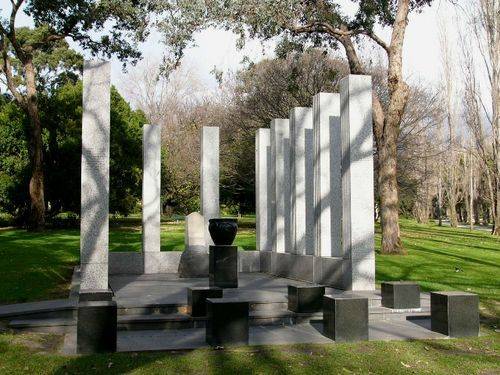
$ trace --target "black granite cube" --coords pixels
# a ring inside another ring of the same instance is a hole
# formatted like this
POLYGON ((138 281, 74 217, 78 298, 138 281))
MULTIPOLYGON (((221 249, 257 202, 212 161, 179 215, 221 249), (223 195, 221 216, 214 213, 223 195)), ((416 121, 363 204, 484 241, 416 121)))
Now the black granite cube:
POLYGON ((206 342, 213 346, 240 345, 247 345, 249 338, 249 303, 232 298, 214 298, 216 299, 207 298, 206 342))
POLYGON ((382 306, 393 309, 411 309, 420 308, 420 288, 418 284, 413 282, 397 281, 392 282, 383 282, 381 286, 382 302, 382 306))
POLYGON ((323 331, 324 335, 338 342, 346 342, 368 340, 368 298, 352 295, 344 294, 340 296, 327 295, 323 297, 323 331))
POLYGON ((217 245, 217 246, 209 246, 209 285, 224 288, 238 288, 238 254, 236 246, 217 245))
POLYGON ((202 317, 206 316, 206 298, 223 298, 223 289, 216 287, 194 287, 192 288, 188 288, 188 313, 193 317, 202 317))
POLYGON ((288 310, 299 313, 307 313, 321 311, 323 304, 323 297, 325 293, 325 287, 317 285, 305 285, 301 286, 289 285, 288 288, 288 310))
POLYGON ((477 294, 454 291, 448 292, 431 292, 431 329, 436 332, 452 337, 459 337, 478 336, 479 332, 479 299, 477 294))
POLYGON ((82 354, 116 352, 117 344, 117 305, 115 301, 90 301, 79 303, 77 309, 77 353, 82 354))
POLYGON ((85 290, 80 290, 79 295, 79 302, 96 301, 112 301, 114 295, 112 290, 108 289, 100 290, 89 289, 85 290))

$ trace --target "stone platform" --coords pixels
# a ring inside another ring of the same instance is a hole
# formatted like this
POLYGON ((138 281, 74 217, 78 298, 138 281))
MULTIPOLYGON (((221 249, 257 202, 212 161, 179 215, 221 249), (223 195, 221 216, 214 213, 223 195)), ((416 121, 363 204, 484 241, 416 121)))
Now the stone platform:
MULTIPOLYGON (((112 275, 109 280, 118 308, 118 351, 191 349, 206 346, 204 334, 206 318, 194 318, 187 314, 187 288, 209 286, 209 278, 179 278, 177 274, 150 274, 146 275, 112 275)), ((250 306, 250 320, 249 345, 304 343, 323 343, 334 342, 322 334, 322 313, 296 313, 288 310, 288 285, 312 285, 308 283, 259 273, 239 273, 239 288, 224 289, 224 296, 248 302, 250 306)), ((73 351, 76 328, 76 298, 79 284, 78 273, 75 273, 70 298, 63 300, 5 306, 0 306, 0 320, 16 331, 32 331, 66 333, 64 352, 69 353, 73 351)), ((428 293, 421 293, 421 309, 395 310, 381 306, 381 294, 379 290, 355 292, 369 299, 369 330, 370 340, 396 340, 442 338, 447 336, 430 331, 430 298, 428 293)), ((336 295, 346 292, 327 287, 325 293, 336 295)))
MULTIPOLYGON (((118 333, 117 352, 188 350, 209 347, 205 340, 205 328, 191 328, 190 329, 164 330, 122 331, 118 333)), ((249 334, 249 345, 276 345, 299 344, 331 344, 335 342, 323 335, 322 323, 317 321, 309 324, 301 324, 286 326, 273 325, 269 326, 251 326, 249 334)), ((444 339, 448 337, 430 330, 430 318, 404 321, 382 321, 370 322, 369 329, 369 341, 377 341, 427 339, 444 339)), ((66 336, 62 352, 66 354, 75 354, 76 336, 74 332, 70 332, 66 336)))

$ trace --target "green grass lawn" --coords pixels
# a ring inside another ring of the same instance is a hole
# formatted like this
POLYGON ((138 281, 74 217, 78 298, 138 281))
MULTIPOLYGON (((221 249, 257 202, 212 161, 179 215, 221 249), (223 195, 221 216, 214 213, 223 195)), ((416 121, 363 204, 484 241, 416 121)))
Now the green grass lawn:
POLYGON ((245 347, 226 350, 203 349, 185 352, 147 353, 125 353, 71 357, 54 354, 47 354, 59 346, 61 338, 51 335, 0 335, 0 373, 5 374, 182 374, 266 374, 301 374, 403 374, 485 374, 498 374, 500 370, 499 345, 498 334, 491 333, 487 336, 473 339, 402 342, 363 342, 350 344, 300 345, 245 347))
MULTIPOLYGON (((247 348, 219 351, 205 350, 177 353, 151 353, 100 355, 77 357, 65 357, 52 353, 61 343, 61 336, 36 334, 22 335, 0 334, 0 374, 7 373, 133 373, 153 374, 158 373, 211 373, 313 374, 326 373, 356 374, 375 373, 397 374, 428 373, 451 374, 500 374, 500 366, 498 320, 500 313, 500 240, 480 231, 417 224, 408 220, 402 220, 402 240, 409 255, 395 256, 376 255, 377 284, 384 280, 417 280, 424 290, 463 290, 479 293, 484 336, 479 338, 453 340, 402 342, 366 342, 353 344, 311 345, 247 348)), ((31 233, 21 230, 0 230, 0 304, 63 297, 67 296, 72 267, 78 263, 79 235, 78 230, 54 230, 41 233, 31 233)), ((140 251, 141 234, 137 219, 112 221, 110 236, 110 251, 140 251)), ((182 250, 183 246, 183 222, 162 222, 162 251, 182 250)), ((236 243, 246 249, 255 249, 255 235, 252 218, 245 218, 241 223, 236 243)), ((376 248, 380 246, 380 233, 377 227, 376 248)))

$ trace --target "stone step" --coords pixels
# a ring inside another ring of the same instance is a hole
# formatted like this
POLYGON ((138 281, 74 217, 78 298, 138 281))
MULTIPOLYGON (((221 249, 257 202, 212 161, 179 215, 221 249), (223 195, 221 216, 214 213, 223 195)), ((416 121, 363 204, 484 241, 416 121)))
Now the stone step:
MULTIPOLYGON (((173 330, 205 327, 206 321, 204 317, 194 318, 184 313, 165 313, 131 315, 127 314, 118 316, 118 329, 123 331, 142 330, 173 330)), ((308 313, 295 313, 291 311, 282 309, 268 310, 264 309, 251 311, 249 317, 251 326, 267 326, 288 325, 307 324, 311 322, 321 322, 323 318, 322 312, 308 313)), ((67 333, 76 326, 76 318, 53 318, 51 319, 16 319, 9 322, 9 328, 20 331, 59 333, 67 333)), ((430 309, 425 307, 419 310, 405 311, 397 311, 381 307, 369 309, 369 318, 370 322, 383 321, 404 321, 412 318, 417 319, 430 316, 430 309)))
POLYGON ((187 314, 187 304, 142 304, 144 305, 136 304, 132 304, 128 303, 126 304, 118 304, 118 308, 117 313, 120 316, 125 316, 129 315, 136 316, 156 315, 169 314, 187 314))
MULTIPOLYGON (((170 314, 187 314, 188 308, 187 304, 143 304, 130 302, 124 303, 118 303, 118 315, 147 315, 170 314)), ((258 301, 256 302, 250 302, 249 307, 250 311, 271 311, 287 309, 288 305, 287 302, 264 302, 258 301)))
POLYGON ((186 314, 173 313, 171 314, 141 315, 123 315, 118 317, 118 330, 130 331, 131 330, 171 330, 195 328, 201 328, 205 327, 205 318, 193 318, 186 314))
POLYGON ((45 301, 14 304, 0 306, 0 320, 27 319, 56 319, 73 318, 76 312, 77 300, 75 299, 62 299, 58 300, 49 300, 45 301))
POLYGON ((67 333, 73 330, 76 325, 76 320, 73 318, 51 318, 47 319, 17 319, 10 321, 8 326, 12 329, 21 332, 27 331, 28 332, 36 332, 51 333, 62 334, 67 333))

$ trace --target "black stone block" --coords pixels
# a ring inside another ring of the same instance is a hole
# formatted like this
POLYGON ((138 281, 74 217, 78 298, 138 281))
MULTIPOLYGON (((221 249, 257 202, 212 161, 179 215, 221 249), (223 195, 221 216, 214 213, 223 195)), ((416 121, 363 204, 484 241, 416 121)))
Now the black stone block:
POLYGON ((323 297, 323 329, 324 335, 338 342, 343 342, 368 340, 368 299, 354 295, 345 295, 337 296, 328 295, 323 297))
POLYGON ((323 298, 325 291, 325 287, 316 285, 299 286, 289 285, 288 288, 288 310, 299 313, 305 313, 321 311, 323 304, 323 298))
POLYGON ((459 337, 478 336, 479 332, 479 299, 477 294, 463 292, 451 291, 449 292, 431 292, 431 329, 436 332, 452 337, 459 337))
POLYGON ((117 342, 117 305, 115 301, 88 301, 88 302, 79 302, 77 312, 77 353, 86 354, 95 353, 116 352, 117 342))
POLYGON ((238 345, 247 345, 249 338, 249 303, 233 299, 223 298, 209 299, 207 301, 206 342, 213 346, 238 345))
POLYGON ((381 286, 382 302, 382 306, 393 309, 409 309, 420 308, 420 288, 418 284, 412 282, 398 281, 393 282, 383 282, 381 286))
POLYGON ((209 246, 209 285, 224 288, 238 288, 238 254, 236 246, 226 246, 223 245, 219 246, 209 246))
POLYGON ((112 301, 113 296, 113 292, 109 289, 105 290, 93 290, 89 289, 87 290, 81 290, 79 293, 79 302, 94 301, 112 301))
POLYGON ((218 287, 194 287, 192 288, 188 288, 188 311, 192 317, 202 317, 206 316, 206 298, 223 298, 223 290, 218 287))

